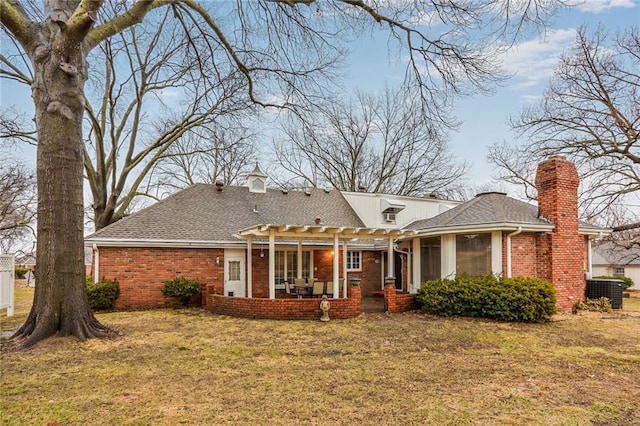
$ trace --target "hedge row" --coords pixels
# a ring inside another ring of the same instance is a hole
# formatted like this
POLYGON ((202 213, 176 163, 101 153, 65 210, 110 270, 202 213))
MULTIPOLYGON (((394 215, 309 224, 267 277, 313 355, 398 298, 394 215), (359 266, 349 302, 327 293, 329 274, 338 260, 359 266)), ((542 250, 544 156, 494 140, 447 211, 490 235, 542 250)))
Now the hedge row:
POLYGON ((416 298, 424 311, 435 314, 447 316, 455 315, 462 316, 490 318, 502 321, 521 322, 542 322, 549 319, 556 311, 556 301, 555 290, 552 284, 541 279, 520 277, 512 278, 498 278, 492 275, 478 277, 469 277, 463 276, 452 279, 442 279, 426 282, 421 285, 416 298))

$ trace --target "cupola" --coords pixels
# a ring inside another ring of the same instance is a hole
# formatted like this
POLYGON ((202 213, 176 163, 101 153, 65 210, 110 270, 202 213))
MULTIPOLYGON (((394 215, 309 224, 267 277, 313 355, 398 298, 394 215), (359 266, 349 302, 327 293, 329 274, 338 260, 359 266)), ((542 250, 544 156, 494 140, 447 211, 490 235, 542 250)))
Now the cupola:
POLYGON ((247 179, 247 185, 250 192, 261 193, 266 193, 266 183, 267 175, 262 172, 257 163, 254 169, 248 176, 247 179))

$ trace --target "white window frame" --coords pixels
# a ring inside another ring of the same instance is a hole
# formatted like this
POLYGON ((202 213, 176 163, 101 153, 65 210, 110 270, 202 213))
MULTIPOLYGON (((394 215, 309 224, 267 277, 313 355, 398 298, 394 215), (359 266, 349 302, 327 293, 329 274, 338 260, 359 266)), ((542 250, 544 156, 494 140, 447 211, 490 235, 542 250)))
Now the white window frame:
MULTIPOLYGON (((293 273, 294 277, 297 273, 297 265, 293 266, 289 264, 289 253, 293 253, 297 258, 297 249, 285 248, 276 248, 275 252, 279 252, 283 253, 283 259, 284 277, 277 276, 276 279, 280 279, 287 280, 289 273, 293 273)), ((303 250, 302 253, 304 259, 305 253, 309 253, 309 269, 308 274, 311 279, 313 272, 313 250, 303 250)), ((285 289, 284 283, 276 283, 274 288, 281 290, 285 289)), ((304 270, 303 273, 304 276, 304 270)))
POLYGON ((615 266, 613 269, 613 276, 625 277, 625 267, 623 266, 615 266))
POLYGON ((349 272, 357 272, 362 271, 362 251, 358 250, 347 250, 346 257, 346 270, 349 272), (353 254, 357 252, 358 263, 357 269, 353 267, 354 260, 353 259, 353 254))

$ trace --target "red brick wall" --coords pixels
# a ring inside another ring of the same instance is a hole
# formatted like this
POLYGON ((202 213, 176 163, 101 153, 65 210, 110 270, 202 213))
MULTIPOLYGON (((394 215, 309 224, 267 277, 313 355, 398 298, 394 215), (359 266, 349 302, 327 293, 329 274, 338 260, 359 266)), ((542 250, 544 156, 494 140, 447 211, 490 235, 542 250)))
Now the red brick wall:
MULTIPOLYGON (((225 297, 220 295, 210 294, 206 309, 217 314, 247 318, 293 320, 318 320, 322 315, 320 308, 320 299, 316 298, 294 299, 241 298, 233 297, 225 297)), ((355 318, 361 316, 361 295, 360 288, 350 288, 348 299, 329 299, 330 306, 329 317, 333 319, 340 319, 355 318)))
POLYGON ((174 306, 177 302, 172 298, 167 298, 162 295, 161 290, 163 282, 177 277, 184 277, 188 279, 196 279, 202 284, 204 301, 206 298, 206 291, 207 287, 222 293, 224 280, 223 261, 223 249, 154 248, 139 248, 99 247, 99 272, 101 277, 118 280, 120 285, 121 293, 115 304, 115 308, 145 308, 169 306, 174 306), (216 257, 220 257, 220 267, 215 264, 216 257))
POLYGON ((397 292, 394 286, 385 286, 384 291, 385 303, 386 311, 390 313, 400 313, 412 310, 419 309, 419 307, 414 294, 400 293, 397 292))
MULTIPOLYGON (((513 277, 518 276, 537 277, 537 261, 536 238, 536 234, 524 232, 511 237, 511 269, 513 277)), ((506 235, 511 232, 503 232, 503 247, 502 254, 503 276, 507 277, 507 240, 506 235)))
POLYGON ((538 192, 539 214, 555 224, 555 230, 549 235, 543 235, 539 240, 540 258, 548 253, 548 272, 543 265, 539 264, 541 274, 548 273, 548 279, 555 285, 557 296, 557 303, 559 310, 566 311, 571 310, 575 304, 584 299, 585 285, 584 273, 585 269, 585 237, 578 234, 578 212, 577 191, 579 183, 579 179, 575 165, 560 156, 554 156, 543 162, 538 167, 536 178, 536 185, 538 192))
MULTIPOLYGON (((203 286, 203 306, 209 301, 208 294, 224 294, 224 249, 152 248, 99 247, 100 277, 119 280, 122 293, 114 306, 119 309, 145 308, 175 306, 177 302, 171 298, 165 298, 161 292, 162 282, 181 276, 190 279, 197 279, 203 286), (220 265, 216 265, 216 258, 219 258, 220 265)), ((263 250, 264 257, 260 257, 260 249, 254 249, 252 255, 253 298, 268 298, 268 250, 263 250)), ((379 253, 362 251, 362 260, 363 272, 350 272, 347 277, 356 276, 362 279, 362 285, 373 291, 381 290, 380 263, 375 263, 375 259, 379 259, 379 253)), ((314 255, 314 266, 318 268, 313 274, 317 277, 331 279, 333 271, 331 250, 315 250, 314 255)), ((277 291, 277 297, 284 297, 284 291, 277 291)))
POLYGON ((362 266, 362 271, 357 273, 355 271, 352 275, 361 277, 362 283, 361 281, 362 295, 365 297, 371 296, 374 292, 378 292, 383 289, 382 276, 382 272, 381 253, 377 251, 363 251, 361 260, 362 266))

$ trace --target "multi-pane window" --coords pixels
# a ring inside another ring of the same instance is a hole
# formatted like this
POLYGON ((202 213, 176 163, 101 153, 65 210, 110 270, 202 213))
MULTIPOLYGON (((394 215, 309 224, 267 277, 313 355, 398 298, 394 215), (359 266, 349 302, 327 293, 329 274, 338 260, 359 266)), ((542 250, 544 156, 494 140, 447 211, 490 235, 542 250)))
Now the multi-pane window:
POLYGON ((359 251, 347 251, 347 261, 346 265, 347 271, 360 271, 361 269, 361 252, 359 251))
MULTIPOLYGON (((284 289, 284 281, 293 282, 294 278, 297 278, 297 250, 276 250, 274 259, 275 263, 275 280, 276 288, 280 289, 284 289)), ((311 269, 311 251, 302 251, 302 278, 309 278, 311 269)))
POLYGON ((615 267, 613 273, 614 276, 618 276, 623 277, 625 276, 625 268, 623 267, 615 267))
POLYGON ((479 276, 491 273, 491 233, 485 233, 483 234, 466 234, 456 235, 456 275, 479 276))

